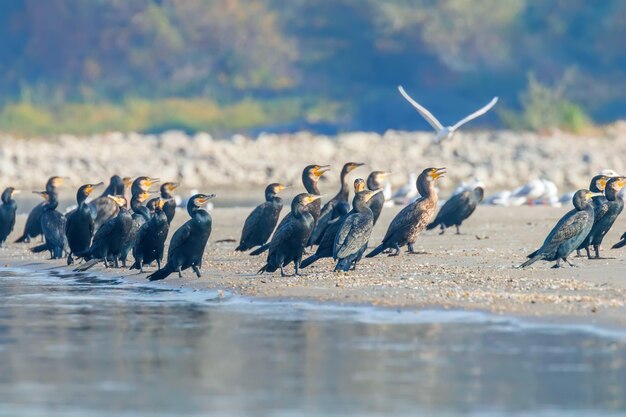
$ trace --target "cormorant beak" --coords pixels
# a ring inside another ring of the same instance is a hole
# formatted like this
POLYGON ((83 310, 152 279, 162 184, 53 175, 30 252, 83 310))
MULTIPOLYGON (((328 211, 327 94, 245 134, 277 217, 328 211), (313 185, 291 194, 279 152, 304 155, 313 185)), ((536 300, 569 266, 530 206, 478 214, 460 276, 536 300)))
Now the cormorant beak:
POLYGON ((319 178, 319 177, 323 176, 326 172, 330 171, 330 165, 325 165, 321 166, 317 166, 313 171, 314 175, 319 178))
POLYGON ((55 187, 59 187, 59 186, 63 185, 64 181, 70 178, 68 177, 54 177, 52 181, 52 185, 55 187))
POLYGON ((207 195, 203 195, 203 196, 196 199, 196 202, 200 204, 198 205, 202 205, 209 201, 211 199, 217 196, 215 195, 217 194, 209 194, 207 195))
POLYGON ((171 182, 173 183, 169 183, 167 187, 168 191, 173 191, 177 188, 179 187, 179 183, 171 182))
POLYGON ((103 185, 103 182, 100 182, 96 184, 91 184, 86 187, 86 190, 88 194, 91 194, 94 190, 96 188, 103 185))
POLYGON ((40 195, 43 199, 47 199, 48 197, 48 193, 44 191, 32 191, 32 193, 40 195))
POLYGON ((351 162, 353 163, 349 163, 347 171, 348 173, 356 169, 361 166, 363 166, 366 164, 362 163, 355 163, 351 162))
POLYGON ((617 182, 618 188, 620 188, 620 189, 626 185, 626 177, 621 177, 617 182))
POLYGON ((131 185, 133 181, 134 180, 130 177, 124 177, 123 180, 124 186, 127 187, 131 185))
POLYGON ((594 197, 597 197, 602 196, 605 194, 601 193, 588 192, 586 195, 586 200, 588 200, 594 197))
POLYGON ((277 193, 282 191, 290 187, 288 185, 278 184, 275 190, 277 193))
POLYGON ((307 205, 313 202, 322 198, 324 196, 322 195, 311 195, 311 194, 307 196, 304 201, 304 204, 307 205))
POLYGON ((430 176, 434 179, 438 179, 442 177, 447 173, 445 167, 441 167, 443 168, 435 168, 431 171, 430 176))
POLYGON ((147 178, 147 179, 143 181, 144 185, 148 188, 149 188, 154 184, 158 183, 161 180, 158 178, 147 178))
POLYGON ((379 174, 382 178, 385 178, 393 174, 391 173, 393 172, 391 172, 384 171, 379 174))
POLYGON ((370 191, 368 192, 365 197, 365 202, 367 202, 377 194, 382 192, 384 190, 382 189, 378 189, 380 190, 370 191))
POLYGON ((11 194, 12 195, 18 194, 21 193, 21 190, 17 189, 14 189, 11 194))

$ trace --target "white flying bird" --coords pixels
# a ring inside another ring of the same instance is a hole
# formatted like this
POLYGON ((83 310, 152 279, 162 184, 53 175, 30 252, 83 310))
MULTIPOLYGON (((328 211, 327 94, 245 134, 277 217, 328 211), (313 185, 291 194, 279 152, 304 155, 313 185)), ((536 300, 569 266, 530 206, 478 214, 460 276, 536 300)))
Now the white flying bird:
POLYGON ((461 120, 454 125, 445 127, 425 108, 410 97, 401 85, 398 89, 404 98, 421 114, 437 133, 435 140, 438 143, 445 139, 450 139, 456 130, 458 130, 461 126, 482 115, 489 111, 498 101, 498 97, 494 97, 489 103, 480 109, 461 120))

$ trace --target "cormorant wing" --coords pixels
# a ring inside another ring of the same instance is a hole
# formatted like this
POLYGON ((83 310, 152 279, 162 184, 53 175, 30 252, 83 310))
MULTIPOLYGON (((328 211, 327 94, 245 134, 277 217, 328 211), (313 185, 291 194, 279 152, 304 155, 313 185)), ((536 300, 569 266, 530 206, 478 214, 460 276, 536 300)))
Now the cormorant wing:
POLYGON ((463 125, 480 116, 488 112, 492 108, 494 107, 498 100, 498 97, 494 97, 489 103, 480 109, 469 115, 452 126, 452 130, 456 130, 463 125))
POLYGON ((464 214, 470 207, 470 195, 471 191, 466 190, 449 198, 444 204, 441 208, 434 221, 437 222, 442 221, 449 216, 454 216, 458 214, 464 214))
POLYGON ((437 133, 445 128, 429 111, 414 100, 408 95, 402 86, 398 86, 398 90, 402 95, 421 115, 433 128, 437 133))
POLYGON ((97 239, 98 240, 102 239, 111 234, 111 233, 114 229, 115 225, 115 217, 106 221, 97 231, 93 239, 94 243, 97 239))
POLYGON ((345 221, 335 237, 335 241, 333 255, 334 259, 344 258, 350 255, 357 253, 367 242, 369 238, 369 233, 365 230, 367 226, 364 221, 363 217, 356 214, 349 216, 345 221))
POLYGON ((168 250, 168 258, 171 253, 186 242, 191 234, 191 227, 190 222, 193 220, 189 220, 179 228, 174 234, 171 239, 168 250))
POLYGON ((539 252, 544 253, 551 252, 551 250, 555 249, 562 243, 576 236, 582 230, 583 226, 589 219, 589 214, 584 211, 579 211, 573 210, 569 212, 560 220, 547 237, 539 251, 539 252))
POLYGON ((245 220, 244 225, 242 232, 242 238, 248 237, 248 236, 259 223, 263 217, 264 211, 267 203, 262 203, 253 209, 253 210, 245 220))

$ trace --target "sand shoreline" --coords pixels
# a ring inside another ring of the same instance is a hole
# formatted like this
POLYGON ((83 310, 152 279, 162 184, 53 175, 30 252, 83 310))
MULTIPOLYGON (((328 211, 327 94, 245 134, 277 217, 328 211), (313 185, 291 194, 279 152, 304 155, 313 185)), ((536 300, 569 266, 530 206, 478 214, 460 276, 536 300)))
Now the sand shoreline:
MULTIPOLYGON (((344 274, 332 273, 332 260, 322 260, 303 271, 305 276, 282 278, 278 275, 256 275, 256 271, 264 264, 264 258, 234 252, 235 242, 215 243, 219 240, 237 238, 248 208, 215 209, 212 213, 215 226, 205 256, 202 279, 197 279, 189 270, 181 280, 175 274, 158 284, 171 288, 229 291, 240 296, 277 300, 304 300, 345 305, 369 305, 392 308, 425 309, 457 309, 518 316, 553 321, 572 321, 621 327, 626 325, 626 250, 604 250, 605 255, 616 259, 594 261, 574 259, 580 268, 550 269, 550 264, 540 263, 527 270, 514 269, 526 254, 542 241, 545 234, 566 208, 522 207, 511 209, 481 206, 463 229, 464 234, 459 236, 450 233, 440 236, 434 232, 424 233, 418 240, 416 247, 429 253, 422 255, 402 255, 396 258, 380 257, 363 261, 357 271, 344 274)), ((31 254, 26 245, 10 244, 0 250, 0 260, 5 267, 20 267, 38 270, 53 268, 70 273, 71 267, 63 267, 64 261, 47 261, 48 254, 31 254)), ((116 276, 135 283, 145 283, 145 275, 97 266, 88 272, 101 276, 116 276)), ((389 221, 398 208, 386 209, 374 232, 372 244, 381 238, 389 221)), ((608 249, 626 228, 626 219, 622 216, 604 241, 608 249)), ((185 213, 178 212, 174 228, 185 219, 185 213)), ((20 232, 25 216, 19 217, 16 230, 20 232)))

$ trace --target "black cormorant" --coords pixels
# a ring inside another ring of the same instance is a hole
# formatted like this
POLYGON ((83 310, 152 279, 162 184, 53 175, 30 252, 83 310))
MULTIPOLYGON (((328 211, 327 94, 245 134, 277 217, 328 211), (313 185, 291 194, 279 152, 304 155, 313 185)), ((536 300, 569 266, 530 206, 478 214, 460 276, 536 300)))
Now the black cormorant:
POLYGON ((163 209, 164 205, 167 203, 167 199, 159 198, 155 204, 155 211, 149 221, 142 225, 139 230, 135 245, 133 249, 134 264, 129 269, 138 269, 143 273, 143 266, 148 265, 156 260, 158 269, 161 269, 161 263, 163 256, 165 243, 169 230, 169 225, 167 216, 163 209))
POLYGON ((320 215, 316 222, 315 226, 311 235, 309 244, 314 245, 318 245, 321 240, 325 230, 329 222, 337 217, 336 216, 335 206, 339 204, 349 204, 350 186, 348 182, 347 175, 357 168, 364 165, 363 163, 348 162, 344 165, 340 174, 340 182, 341 186, 338 193, 322 207, 320 215))
MULTIPOLYGON (((321 195, 318 186, 318 181, 324 174, 330 170, 329 165, 309 165, 304 168, 302 175, 302 181, 307 193, 314 195, 321 195)), ((319 217, 321 212, 321 201, 317 199, 307 206, 307 210, 316 222, 319 217)), ((250 253, 251 256, 259 255, 269 249, 269 243, 264 244, 250 253)), ((291 218, 291 211, 280 222, 276 230, 280 229, 284 223, 285 223, 291 218)))
POLYGON ((591 199, 595 194, 590 191, 582 188, 575 193, 572 200, 575 208, 562 217, 546 238, 542 246, 536 251, 528 255, 528 260, 519 266, 521 269, 531 265, 539 260, 552 261, 557 261, 553 268, 559 268, 561 260, 573 266, 567 258, 580 244, 588 234, 592 227, 594 222, 594 209, 591 199))
MULTIPOLYGON (((382 190, 384 185, 385 178, 391 174, 390 172, 380 171, 374 171, 370 173, 367 179, 367 185, 368 189, 373 191, 382 190)), ((382 192, 374 195, 370 200, 368 204, 371 209, 373 213, 374 219, 374 225, 375 225, 382 211, 385 201, 385 197, 382 192)))
POLYGON ((609 231, 617 218, 624 208, 624 201, 618 195, 621 189, 626 183, 626 177, 611 177, 606 185, 605 192, 606 202, 602 204, 599 210, 595 211, 594 223, 590 231, 584 241, 582 245, 586 250, 587 255, 589 259, 601 259, 600 254, 600 247, 604 237, 609 231), (590 246, 594 247, 595 257, 591 257, 590 246))
POLYGON ((166 279, 171 273, 177 272, 182 278, 182 271, 191 267, 197 276, 201 276, 200 269, 202 265, 202 259, 205 248, 212 229, 212 219, 209 213, 201 207, 216 195, 214 194, 196 194, 189 199, 187 206, 187 210, 191 218, 175 232, 170 242, 168 250, 168 257, 166 265, 161 269, 146 277, 151 281, 166 279))
POLYGON ((386 249, 395 249, 395 252, 389 256, 394 256, 398 255, 402 246, 408 245, 409 253, 418 253, 413 250, 413 245, 417 237, 426 226, 431 222, 437 205, 438 197, 434 185, 437 180, 446 174, 445 168, 426 168, 418 177, 416 184, 418 190, 421 197, 401 210, 394 218, 391 223, 381 244, 366 256, 372 258, 386 249))
MULTIPOLYGON (((599 174, 591 178, 589 190, 596 194, 592 199, 591 203, 594 208, 594 223, 598 221, 606 212, 602 212, 607 208, 603 205, 608 201, 604 194, 607 182, 611 178, 608 176, 603 174, 599 174)), ((587 237, 576 250, 578 258, 583 256, 581 250, 586 249, 588 259, 590 255, 587 243, 586 245, 587 237)))
MULTIPOLYGON (((32 238, 42 235, 41 220, 41 216, 43 212, 43 207, 48 202, 42 202, 34 207, 29 214, 27 218, 22 236, 15 241, 15 243, 23 243, 21 242, 29 243, 32 238)), ((45 192, 49 195, 54 195, 56 199, 58 196, 58 189, 63 183, 65 179, 64 177, 55 176, 49 178, 45 187, 45 192)))
POLYGON ((123 246, 120 254, 120 258, 123 267, 126 267, 127 258, 129 253, 131 253, 136 243, 140 228, 151 218, 150 213, 147 207, 142 205, 150 198, 150 192, 144 191, 140 188, 136 188, 135 192, 132 196, 130 204, 132 216, 132 225, 127 234, 123 236, 123 246))
POLYGON ((239 244, 235 250, 238 251, 245 251, 257 246, 263 245, 267 242, 275 228, 279 218, 283 205, 283 201, 277 194, 286 188, 283 184, 274 183, 267 186, 265 190, 265 202, 257 206, 246 219, 243 228, 239 244))
POLYGON ((84 257, 88 262, 76 268, 75 271, 83 271, 90 268, 100 261, 104 261, 105 267, 109 266, 108 262, 113 261, 116 268, 119 267, 119 260, 123 246, 125 236, 127 236, 132 226, 132 218, 131 214, 127 208, 127 199, 121 196, 107 196, 106 198, 112 199, 118 206, 118 212, 116 216, 108 220, 96 231, 88 254, 84 257))
POLYGON ((94 231, 94 220, 92 216, 92 212, 86 200, 96 187, 101 186, 102 182, 97 184, 85 184, 78 189, 76 197, 78 205, 76 209, 67 214, 65 232, 69 249, 67 259, 68 266, 73 263, 73 255, 77 257, 83 257, 89 250, 94 231))
POLYGON ((314 220, 312 215, 307 209, 308 205, 321 198, 322 196, 303 193, 298 195, 292 200, 291 207, 291 217, 277 229, 271 240, 266 264, 260 269, 258 273, 269 272, 274 272, 279 268, 281 272, 281 276, 285 276, 283 268, 290 263, 294 261, 295 269, 295 275, 299 274, 299 267, 306 244, 309 238, 314 224, 314 220))
POLYGON ((460 234, 460 227, 464 221, 472 215, 478 205, 482 200, 484 196, 484 189, 479 186, 471 190, 466 190, 450 197, 441 208, 434 221, 429 224, 426 229, 431 230, 440 225, 441 230, 440 234, 444 234, 446 227, 456 226, 456 234, 460 234))
POLYGON ((173 219, 175 215, 176 207, 176 202, 172 193, 177 187, 178 189, 179 184, 174 182, 166 182, 161 185, 160 190, 160 197, 154 198, 148 201, 146 205, 152 214, 155 210, 155 205, 159 198, 163 199, 166 201, 164 206, 163 206, 162 210, 166 215, 170 224, 173 219))
POLYGON ((48 194, 45 190, 44 192, 33 192, 40 195, 46 200, 43 207, 43 211, 40 218, 42 231, 45 238, 45 243, 30 249, 34 252, 40 252, 46 250, 50 251, 51 259, 59 259, 63 257, 63 252, 67 246, 67 242, 65 234, 66 219, 64 215, 56 210, 58 206, 57 193, 48 194))
POLYGON ((3 192, 1 197, 0 214, 0 247, 4 245, 5 241, 13 230, 15 223, 17 206, 16 201, 12 198, 16 194, 20 192, 12 187, 8 187, 3 192))
POLYGON ((335 237, 333 257, 337 262, 335 267, 335 271, 347 271, 352 267, 354 269, 365 251, 374 226, 374 216, 368 202, 376 195, 382 193, 382 189, 373 191, 371 190, 365 190, 356 194, 353 200, 353 209, 355 213, 351 214, 345 219, 335 237))

